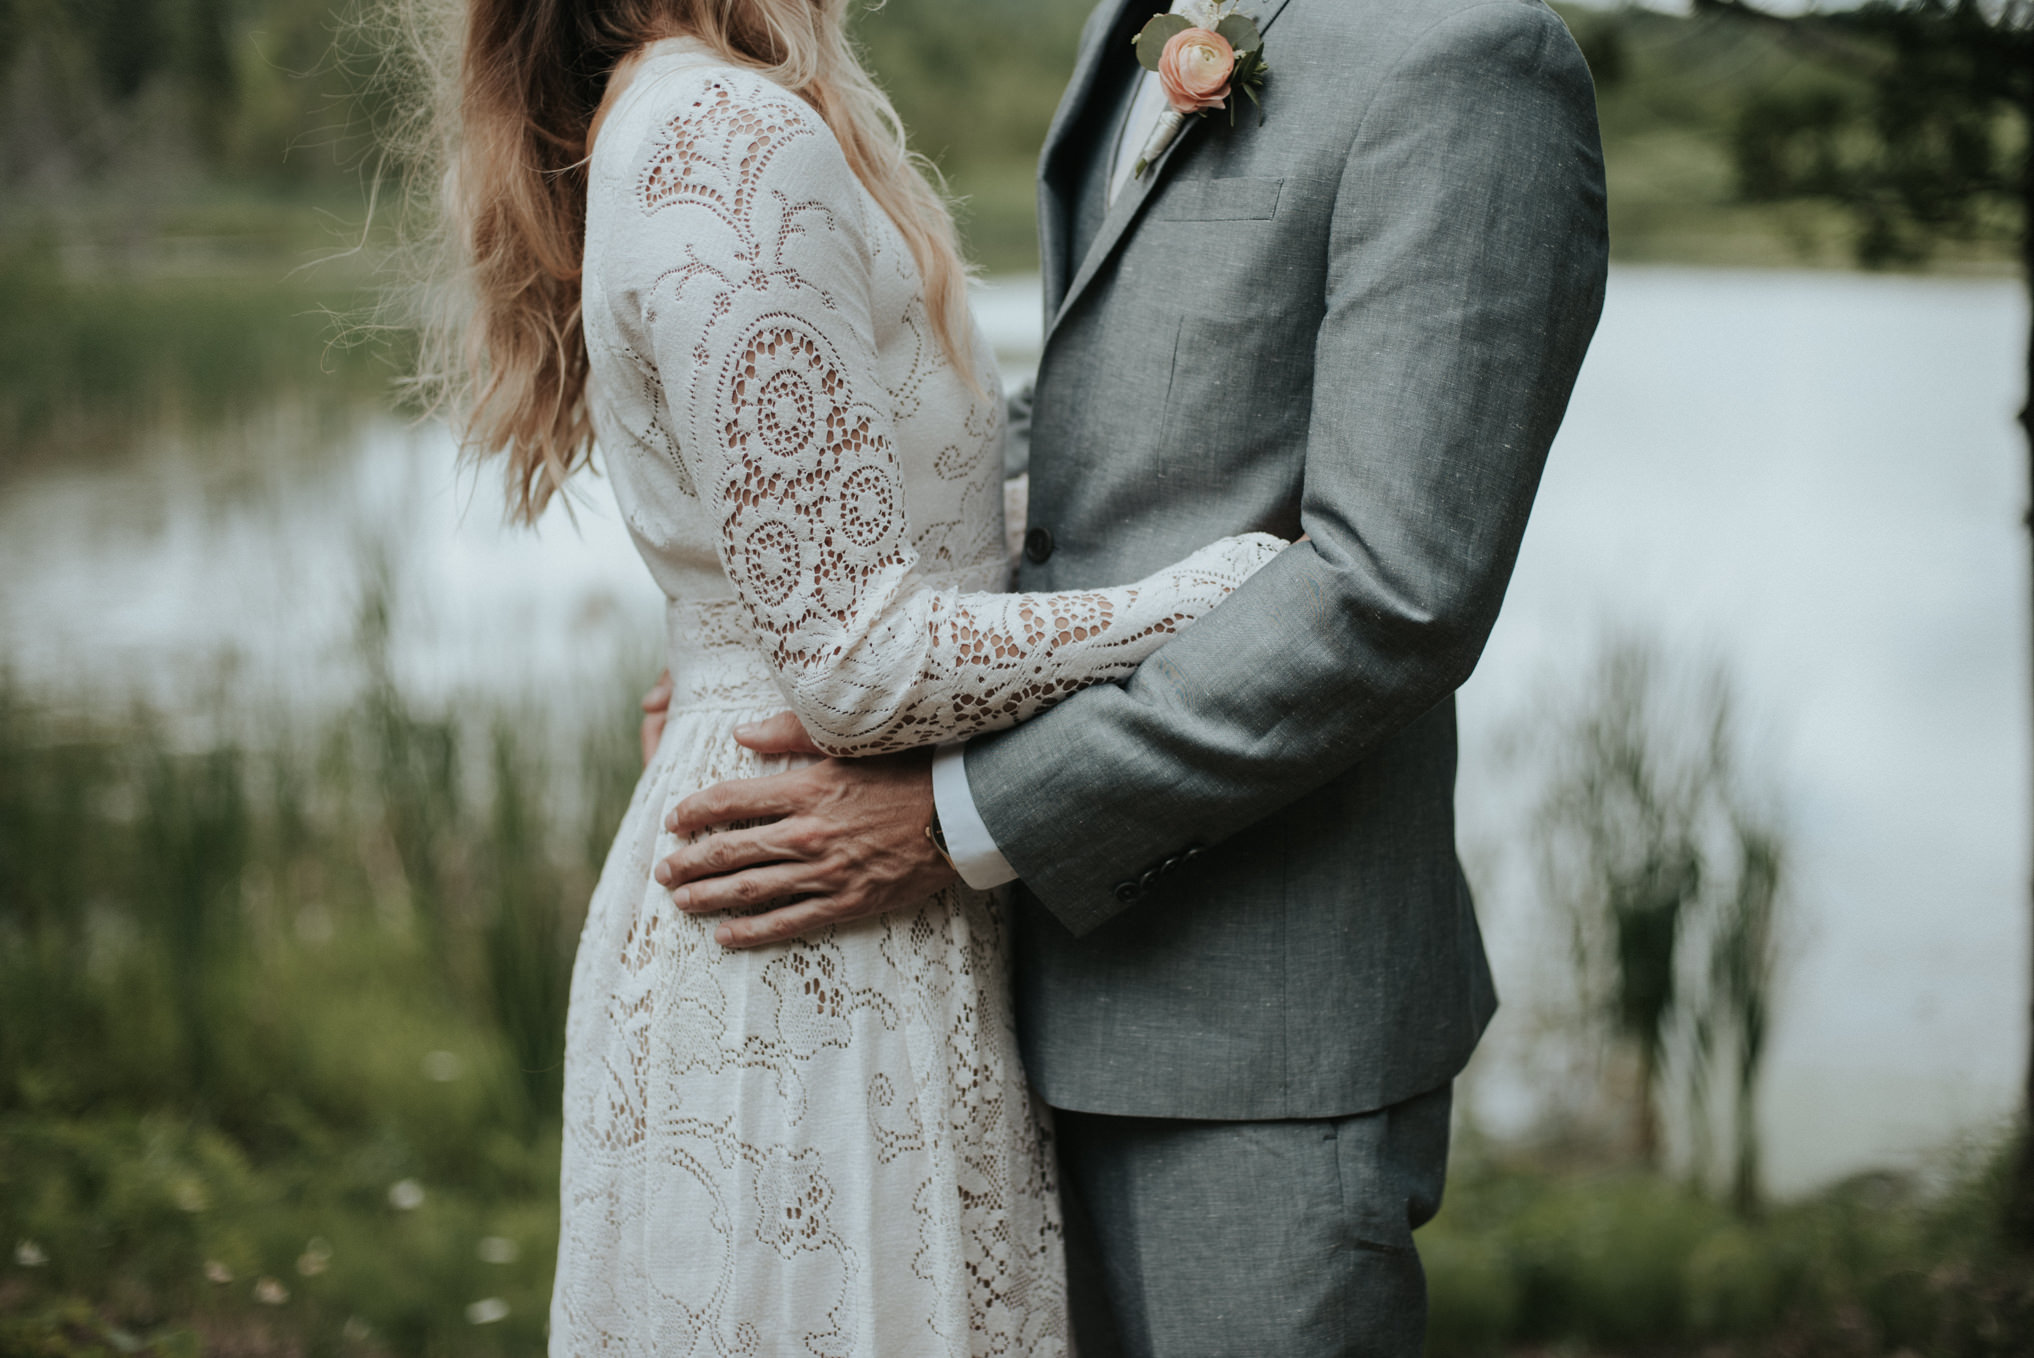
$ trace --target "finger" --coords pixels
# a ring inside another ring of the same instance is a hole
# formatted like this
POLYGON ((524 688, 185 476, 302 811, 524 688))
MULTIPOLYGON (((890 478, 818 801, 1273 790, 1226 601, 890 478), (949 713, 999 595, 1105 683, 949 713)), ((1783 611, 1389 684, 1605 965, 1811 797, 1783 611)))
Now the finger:
POLYGON ((803 769, 784 773, 722 783, 685 798, 666 816, 666 829, 681 835, 691 835, 712 827, 745 820, 775 819, 804 808, 810 783, 803 769))
POLYGON ((673 904, 685 914, 706 914, 753 911, 778 903, 811 896, 824 885, 813 865, 802 863, 777 863, 747 869, 730 875, 706 878, 681 887, 672 893, 673 904))
POLYGON ((798 754, 823 755, 795 714, 787 711, 762 721, 741 724, 734 729, 736 742, 761 754, 798 754))
POLYGON ((640 736, 644 766, 648 765, 656 752, 666 724, 666 718, 660 711, 645 717, 641 723, 640 736))
POLYGON ((778 820, 759 827, 718 832, 679 847, 657 865, 652 875, 659 884, 672 889, 703 878, 719 876, 761 864, 811 861, 814 856, 804 827, 778 820))
POLYGON ((728 919, 715 928, 715 941, 730 949, 746 949, 784 941, 805 935, 827 926, 848 921, 856 917, 856 911, 833 898, 816 898, 793 903, 762 914, 728 919))
POLYGON ((667 708, 673 692, 673 684, 669 669, 665 668, 641 701, 641 709, 647 713, 661 712, 667 708))

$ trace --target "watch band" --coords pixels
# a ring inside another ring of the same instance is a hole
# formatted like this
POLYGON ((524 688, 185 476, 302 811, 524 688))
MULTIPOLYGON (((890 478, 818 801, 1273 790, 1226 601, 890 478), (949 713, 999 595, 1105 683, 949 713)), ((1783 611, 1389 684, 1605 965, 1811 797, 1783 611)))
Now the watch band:
POLYGON ((948 849, 936 806, 924 830, 925 835, 947 866, 958 874, 959 870, 948 849))

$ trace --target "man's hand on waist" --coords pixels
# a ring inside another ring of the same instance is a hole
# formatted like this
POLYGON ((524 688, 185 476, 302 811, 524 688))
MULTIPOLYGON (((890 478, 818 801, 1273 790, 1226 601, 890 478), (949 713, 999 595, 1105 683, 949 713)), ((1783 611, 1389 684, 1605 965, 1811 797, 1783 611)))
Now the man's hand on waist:
MULTIPOLYGON (((930 749, 900 755, 851 760, 830 759, 780 774, 719 784, 681 801, 665 820, 666 828, 682 837, 701 836, 663 860, 653 874, 681 910, 694 915, 749 909, 782 902, 764 913, 732 916, 718 926, 714 936, 726 947, 743 948, 782 941, 823 928, 918 904, 956 881, 956 873, 925 832, 934 815, 930 749), (742 822, 763 822, 748 828, 720 828, 742 822)), ((738 742, 762 754, 818 754, 793 714, 786 713, 736 731, 738 742)))

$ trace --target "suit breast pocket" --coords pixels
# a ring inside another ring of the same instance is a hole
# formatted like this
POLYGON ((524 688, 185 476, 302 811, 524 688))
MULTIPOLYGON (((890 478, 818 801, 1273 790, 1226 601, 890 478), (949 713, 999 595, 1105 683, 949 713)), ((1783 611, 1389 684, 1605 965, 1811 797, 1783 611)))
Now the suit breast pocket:
POLYGON ((1178 180, 1168 185, 1150 210, 1149 219, 1154 222, 1181 221, 1244 221, 1269 220, 1276 216, 1284 184, 1283 178, 1232 177, 1194 180, 1178 180))

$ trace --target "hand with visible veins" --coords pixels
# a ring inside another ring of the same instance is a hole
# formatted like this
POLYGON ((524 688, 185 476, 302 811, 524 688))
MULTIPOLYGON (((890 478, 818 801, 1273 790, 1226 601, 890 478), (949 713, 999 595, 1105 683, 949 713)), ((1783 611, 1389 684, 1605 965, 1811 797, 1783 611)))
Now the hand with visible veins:
MULTIPOLYGON (((684 799, 666 818, 666 828, 684 838, 710 831, 660 862, 653 874, 681 910, 694 915, 755 908, 773 902, 785 903, 763 913, 728 918, 714 930, 717 942, 734 949, 784 941, 823 928, 919 904, 959 878, 925 832, 934 815, 930 748, 895 755, 847 760, 827 759, 788 772, 719 784, 684 799), (765 822, 745 829, 714 829, 747 820, 765 822)), ((737 742, 763 755, 820 754, 792 712, 736 728, 737 742)))

